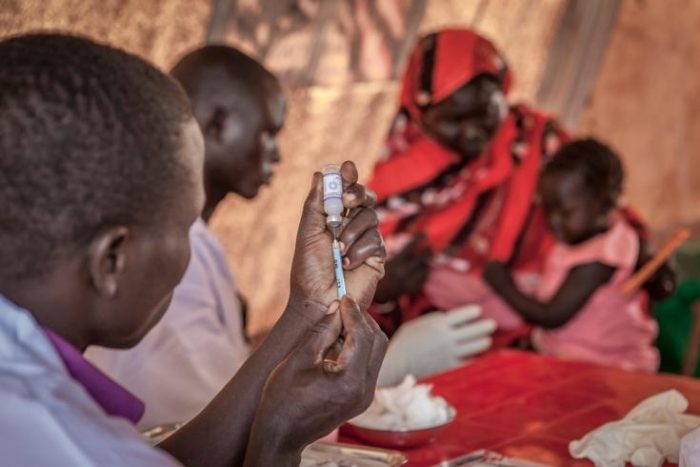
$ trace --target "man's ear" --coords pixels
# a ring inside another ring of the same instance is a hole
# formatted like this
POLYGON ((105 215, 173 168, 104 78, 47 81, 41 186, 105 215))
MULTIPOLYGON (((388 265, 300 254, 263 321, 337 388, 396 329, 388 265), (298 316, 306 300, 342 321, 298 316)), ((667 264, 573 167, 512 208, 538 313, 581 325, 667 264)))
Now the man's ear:
POLYGON ((206 140, 207 139, 219 143, 222 141, 225 128, 226 121, 228 118, 228 112, 222 107, 216 106, 207 118, 205 123, 202 127, 202 132, 206 140))
POLYGON ((88 267, 92 283, 96 291, 105 298, 110 299, 115 297, 119 289, 119 284, 127 263, 126 256, 126 243, 129 236, 129 229, 124 226, 116 226, 102 232, 93 239, 89 247, 88 267))

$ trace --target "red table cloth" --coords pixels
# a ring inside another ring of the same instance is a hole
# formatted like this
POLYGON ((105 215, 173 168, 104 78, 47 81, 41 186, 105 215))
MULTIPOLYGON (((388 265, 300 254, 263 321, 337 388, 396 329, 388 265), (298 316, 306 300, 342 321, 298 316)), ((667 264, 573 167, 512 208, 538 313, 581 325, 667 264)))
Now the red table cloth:
MULTIPOLYGON (((581 437, 591 430, 607 422, 621 418, 639 402, 650 396, 669 389, 677 389, 690 400, 689 413, 700 413, 700 380, 671 375, 635 373, 578 362, 560 360, 535 354, 508 350, 491 353, 455 370, 432 377, 424 381, 433 384, 433 393, 444 397, 458 411, 456 419, 433 445, 405 451, 411 466, 427 466, 480 449, 491 449, 507 455, 558 466, 592 466, 591 462, 572 459, 568 453, 568 443, 581 437)), ((341 442, 357 442, 342 434, 341 429, 341 442)))

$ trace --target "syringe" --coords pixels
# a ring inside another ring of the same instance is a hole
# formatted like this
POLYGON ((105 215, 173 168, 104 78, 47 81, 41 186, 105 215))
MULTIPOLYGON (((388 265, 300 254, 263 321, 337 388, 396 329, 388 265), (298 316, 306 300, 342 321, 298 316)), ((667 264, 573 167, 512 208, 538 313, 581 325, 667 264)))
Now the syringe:
POLYGON ((342 201, 342 179, 339 165, 328 165, 323 168, 324 207, 327 217, 326 223, 328 228, 333 235, 332 250, 335 274, 338 291, 338 297, 341 298, 346 294, 344 275, 342 264, 342 257, 338 237, 342 223, 343 202, 342 201))
POLYGON ((333 256, 335 275, 338 292, 338 298, 342 298, 346 293, 346 288, 343 269, 342 264, 342 258, 340 249, 340 245, 337 239, 334 238, 332 245, 333 256))

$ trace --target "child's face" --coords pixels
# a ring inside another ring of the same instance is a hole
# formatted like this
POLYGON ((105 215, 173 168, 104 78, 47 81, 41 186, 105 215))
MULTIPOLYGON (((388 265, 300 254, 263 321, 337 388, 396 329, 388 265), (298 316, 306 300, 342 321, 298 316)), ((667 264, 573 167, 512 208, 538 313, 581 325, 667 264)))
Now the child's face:
POLYGON ((587 189, 581 176, 575 173, 552 173, 543 175, 540 181, 539 192, 543 207, 549 227, 557 239, 568 244, 577 244, 604 230, 607 216, 606 210, 600 196, 596 196, 587 189))
POLYGON ((478 79, 466 84, 444 100, 430 107, 424 112, 422 123, 426 131, 441 144, 451 149, 467 159, 473 159, 481 155, 495 134, 507 113, 507 106, 504 94, 497 83, 491 79, 478 79))

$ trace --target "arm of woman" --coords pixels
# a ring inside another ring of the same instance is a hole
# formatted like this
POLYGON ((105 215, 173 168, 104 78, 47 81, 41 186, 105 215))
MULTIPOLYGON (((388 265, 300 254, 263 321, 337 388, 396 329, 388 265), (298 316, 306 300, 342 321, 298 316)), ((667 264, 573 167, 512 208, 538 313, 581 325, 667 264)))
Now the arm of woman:
POLYGON ((579 265, 571 269, 559 289, 549 301, 541 301, 526 295, 519 290, 512 277, 505 263, 492 261, 488 263, 484 271, 484 279, 496 293, 500 296, 517 312, 527 321, 544 328, 552 329, 561 327, 573 318, 583 307, 596 290, 610 280, 615 272, 615 268, 598 262, 579 265))
POLYGON ((424 246, 419 246, 420 242, 424 240, 424 236, 416 236, 404 249, 393 258, 387 261, 385 268, 385 275, 379 282, 374 299, 376 303, 383 304, 398 299, 401 295, 419 293, 428 277, 430 266, 430 260, 433 254, 431 250, 424 246))

